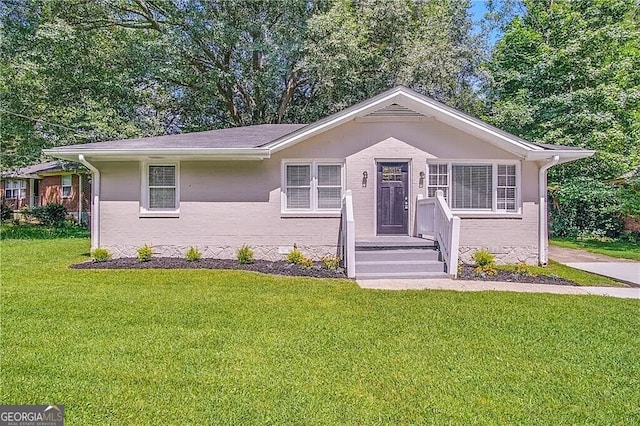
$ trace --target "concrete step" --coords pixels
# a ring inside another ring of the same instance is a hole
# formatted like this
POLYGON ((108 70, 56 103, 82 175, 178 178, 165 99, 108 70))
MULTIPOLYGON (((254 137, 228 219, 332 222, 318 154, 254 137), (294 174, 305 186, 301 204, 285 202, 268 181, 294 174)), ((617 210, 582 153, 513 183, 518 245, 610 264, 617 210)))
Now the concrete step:
POLYGON ((383 250, 360 250, 355 252, 355 258, 356 262, 365 261, 421 261, 433 261, 440 260, 440 252, 431 248, 432 249, 424 249, 420 248, 412 249, 401 248, 403 249, 383 250))
POLYGON ((401 261, 356 261, 355 267, 357 276, 360 273, 402 273, 409 272, 413 273, 434 272, 444 272, 445 266, 443 262, 435 261, 423 261, 425 260, 411 261, 405 260, 401 261))
POLYGON ((380 250, 391 250, 414 249, 433 249, 437 246, 435 241, 430 239, 412 238, 397 238, 399 239, 388 238, 384 239, 378 238, 366 240, 359 240, 355 242, 355 251, 380 250))
POLYGON ((424 272, 420 273, 410 272, 404 272, 400 273, 356 273, 356 280, 391 279, 428 279, 447 278, 451 278, 451 276, 445 273, 441 272, 424 272))

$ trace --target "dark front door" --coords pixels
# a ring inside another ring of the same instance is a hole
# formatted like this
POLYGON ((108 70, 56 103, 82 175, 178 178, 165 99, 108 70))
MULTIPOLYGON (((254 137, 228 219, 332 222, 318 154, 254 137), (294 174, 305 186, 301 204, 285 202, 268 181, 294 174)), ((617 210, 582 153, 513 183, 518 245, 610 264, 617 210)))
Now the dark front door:
POLYGON ((377 234, 396 234, 407 235, 408 227, 408 210, 409 206, 408 197, 408 163, 378 163, 377 168, 377 234))

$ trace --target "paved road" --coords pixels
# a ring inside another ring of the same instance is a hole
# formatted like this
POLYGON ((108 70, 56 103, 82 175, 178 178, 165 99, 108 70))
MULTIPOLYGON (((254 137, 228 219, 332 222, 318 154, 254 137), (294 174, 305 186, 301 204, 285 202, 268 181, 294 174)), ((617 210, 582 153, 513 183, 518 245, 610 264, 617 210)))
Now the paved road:
POLYGON ((545 293, 575 295, 594 295, 633 299, 640 299, 640 288, 598 287, 581 287, 539 284, 530 284, 503 282, 475 281, 451 280, 453 279, 401 280, 385 279, 383 280, 357 280, 358 285, 362 288, 382 290, 419 290, 428 289, 462 291, 503 291, 529 293, 545 293))
POLYGON ((579 269, 620 280, 635 285, 640 286, 640 262, 624 259, 619 259, 597 254, 591 253, 581 250, 561 248, 554 246, 549 246, 549 257, 558 262, 574 268, 579 269))

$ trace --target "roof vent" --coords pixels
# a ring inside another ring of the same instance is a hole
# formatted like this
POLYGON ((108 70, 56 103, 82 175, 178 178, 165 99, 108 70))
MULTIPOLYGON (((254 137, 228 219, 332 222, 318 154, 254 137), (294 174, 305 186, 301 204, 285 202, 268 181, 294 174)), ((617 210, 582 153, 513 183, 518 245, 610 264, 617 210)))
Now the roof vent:
POLYGON ((403 118, 426 117, 426 116, 407 107, 394 103, 385 107, 368 114, 364 117, 386 117, 403 118))

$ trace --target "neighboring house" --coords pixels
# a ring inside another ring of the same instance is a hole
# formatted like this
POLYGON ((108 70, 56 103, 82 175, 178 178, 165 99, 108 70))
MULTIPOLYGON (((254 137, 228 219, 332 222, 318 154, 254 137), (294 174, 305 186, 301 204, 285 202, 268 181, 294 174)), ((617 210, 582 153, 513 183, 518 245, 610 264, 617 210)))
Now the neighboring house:
POLYGON ((424 241, 437 241, 450 274, 455 275, 458 255, 467 261, 477 248, 488 248, 503 262, 546 263, 547 240, 546 221, 546 170, 553 165, 591 156, 595 151, 531 143, 406 88, 400 86, 309 125, 295 124, 269 124, 193 133, 67 146, 46 150, 47 155, 80 162, 93 171, 94 201, 92 247, 106 247, 116 256, 134 256, 136 248, 151 243, 159 255, 183 256, 188 246, 198 246, 206 256, 231 258, 242 244, 251 245, 258 258, 282 259, 294 244, 312 258, 339 252, 344 256, 349 276, 429 276, 417 271, 418 257, 410 249, 424 241), (381 253, 366 253, 382 247, 388 251, 381 253))
POLYGON ((67 209, 69 215, 76 219, 80 218, 83 223, 87 223, 90 212, 90 194, 91 186, 89 181, 88 172, 83 166, 57 160, 34 165, 0 173, 0 182, 2 201, 14 210, 43 206, 50 203, 60 203, 67 209))

